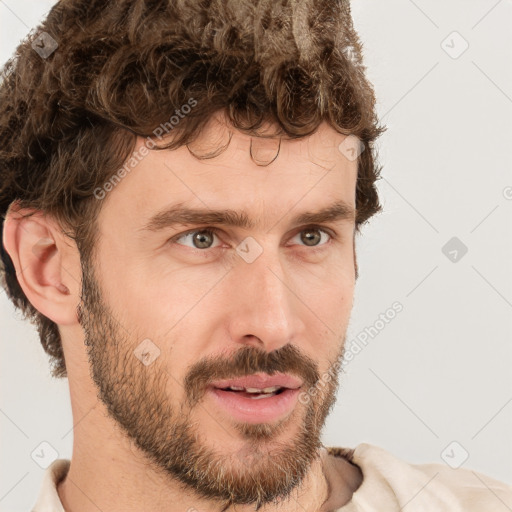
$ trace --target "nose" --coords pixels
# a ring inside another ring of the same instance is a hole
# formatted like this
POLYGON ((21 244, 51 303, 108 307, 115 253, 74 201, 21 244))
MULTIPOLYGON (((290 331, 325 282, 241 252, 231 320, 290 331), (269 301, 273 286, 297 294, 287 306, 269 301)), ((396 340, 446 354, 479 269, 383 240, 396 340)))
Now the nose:
POLYGON ((270 352, 279 348, 289 343, 294 344, 305 328, 303 318, 305 312, 301 310, 301 302, 295 294, 289 278, 284 271, 276 251, 267 250, 263 252, 253 263, 240 262, 233 270, 229 285, 231 288, 229 310, 230 314, 228 323, 231 339, 238 343, 258 347, 270 352))

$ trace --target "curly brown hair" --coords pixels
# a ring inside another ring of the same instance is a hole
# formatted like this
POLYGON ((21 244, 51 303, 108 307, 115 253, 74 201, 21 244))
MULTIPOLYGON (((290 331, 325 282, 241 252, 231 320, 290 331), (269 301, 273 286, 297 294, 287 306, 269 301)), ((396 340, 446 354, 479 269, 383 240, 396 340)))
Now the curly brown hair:
MULTIPOLYGON (((275 136, 297 139, 313 134, 324 120, 339 133, 357 136, 366 149, 359 155, 356 194, 356 230, 381 208, 375 184, 381 175, 373 142, 386 128, 377 124, 374 89, 365 76, 361 44, 353 26, 349 0, 115 0, 61 0, 52 8, 45 20, 24 39, 0 73, 0 229, 10 204, 16 200, 20 207, 41 211, 57 220, 64 233, 76 242, 82 262, 88 261, 95 243, 95 224, 102 202, 97 200, 93 192, 121 168, 135 147, 136 136, 152 137, 156 126, 165 126, 174 111, 194 98, 194 107, 174 128, 172 142, 158 147, 174 149, 193 141, 214 113, 222 110, 235 128, 253 136, 262 136, 258 130, 267 122, 276 127, 275 136), (37 51, 38 47, 49 50, 47 54, 37 51)), ((32 306, 19 285, 12 260, 1 245, 0 280, 13 304, 36 326, 43 348, 50 357, 52 377, 67 377, 59 327, 32 306)))

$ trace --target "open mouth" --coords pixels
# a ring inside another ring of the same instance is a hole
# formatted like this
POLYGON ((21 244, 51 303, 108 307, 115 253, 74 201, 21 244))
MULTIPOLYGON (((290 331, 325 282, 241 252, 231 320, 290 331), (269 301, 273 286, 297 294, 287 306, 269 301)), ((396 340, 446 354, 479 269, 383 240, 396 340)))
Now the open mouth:
POLYGON ((300 392, 300 388, 294 389, 278 386, 261 389, 250 388, 210 387, 210 395, 215 402, 216 406, 220 413, 226 414, 235 419, 247 423, 262 423, 271 421, 275 421, 288 415, 293 411, 298 401, 298 396, 300 392))
POLYGON ((216 388, 222 391, 226 391, 231 392, 239 396, 254 399, 258 399, 269 398, 273 396, 278 395, 287 390, 288 388, 277 386, 262 389, 238 387, 232 386, 233 387, 220 388, 216 388))
POLYGON ((297 406, 299 393, 303 385, 302 380, 298 377, 290 374, 278 373, 270 375, 258 373, 251 375, 237 376, 210 382, 208 396, 214 403, 214 413, 227 416, 240 422, 255 424, 276 421, 290 415, 297 406))

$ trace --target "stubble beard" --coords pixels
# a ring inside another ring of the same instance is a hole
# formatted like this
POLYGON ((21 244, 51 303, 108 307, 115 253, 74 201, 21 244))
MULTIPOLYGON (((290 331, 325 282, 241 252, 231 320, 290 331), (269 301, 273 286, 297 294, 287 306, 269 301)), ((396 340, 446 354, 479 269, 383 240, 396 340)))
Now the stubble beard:
MULTIPOLYGON (((244 505, 254 504, 256 510, 269 503, 277 505, 291 498, 293 490, 301 484, 323 445, 319 439, 326 419, 334 405, 339 382, 338 371, 330 371, 332 379, 316 388, 317 392, 307 403, 298 403, 288 418, 280 422, 259 424, 233 423, 220 425, 227 430, 234 428, 245 441, 242 448, 230 452, 228 448, 220 452, 208 447, 207 431, 193 424, 192 414, 201 404, 200 395, 191 408, 171 403, 168 390, 170 380, 175 387, 181 385, 168 373, 163 356, 146 368, 132 352, 138 343, 125 335, 102 296, 90 264, 82 262, 83 280, 81 301, 77 311, 79 320, 84 330, 91 375, 107 412, 130 442, 135 444, 153 464, 155 471, 169 478, 185 492, 201 499, 220 501, 223 511, 234 504, 244 505), (285 436, 287 431, 296 432, 289 437, 285 436)), ((269 353, 246 346, 241 349, 245 365, 253 368, 253 372, 262 371, 270 373, 276 369, 276 361, 281 361, 281 368, 291 368, 284 362, 297 355, 288 344, 269 358, 269 353)), ((320 377, 315 369, 310 371, 306 389, 320 377)), ((342 349, 331 368, 340 368, 342 349)))

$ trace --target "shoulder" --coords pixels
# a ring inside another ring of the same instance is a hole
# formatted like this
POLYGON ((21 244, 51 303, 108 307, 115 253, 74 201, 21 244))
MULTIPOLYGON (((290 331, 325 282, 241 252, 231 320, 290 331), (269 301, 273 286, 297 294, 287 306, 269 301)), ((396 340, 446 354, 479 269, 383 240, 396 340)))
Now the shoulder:
POLYGON ((329 454, 342 457, 359 467, 364 475, 360 487, 354 492, 351 503, 339 510, 350 512, 369 510, 398 510, 410 504, 411 510, 445 512, 482 512, 504 512, 512 510, 512 486, 506 484, 470 469, 454 469, 442 464, 411 464, 396 457, 382 448, 367 443, 363 443, 352 449, 333 447, 327 448, 329 454))
POLYGON ((411 466, 431 478, 434 478, 441 484, 451 491, 459 500, 463 509, 470 511, 502 512, 512 510, 512 486, 476 471, 464 468, 454 469, 442 464, 422 464, 411 466))

